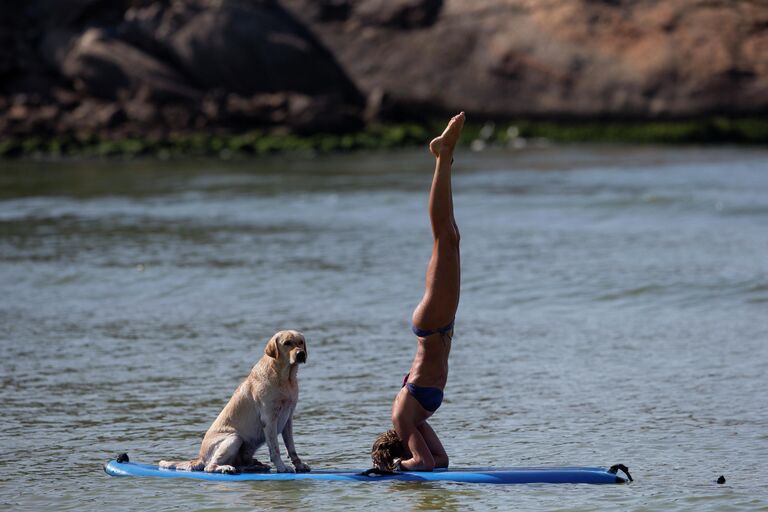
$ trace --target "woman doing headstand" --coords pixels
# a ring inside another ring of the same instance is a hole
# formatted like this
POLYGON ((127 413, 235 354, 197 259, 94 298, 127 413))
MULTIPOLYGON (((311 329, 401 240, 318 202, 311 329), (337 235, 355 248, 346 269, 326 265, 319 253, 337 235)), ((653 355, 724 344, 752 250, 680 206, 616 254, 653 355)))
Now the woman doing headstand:
POLYGON ((417 350, 409 372, 404 379, 402 388, 395 398, 392 409, 393 429, 379 435, 373 446, 372 453, 374 468, 383 471, 391 471, 398 468, 414 471, 427 471, 448 466, 448 456, 438 437, 427 421, 441 404, 448 373, 448 360, 453 334, 454 320, 459 301, 460 289, 460 271, 459 232, 454 218, 451 179, 451 168, 453 154, 466 117, 463 112, 451 119, 444 132, 430 143, 429 148, 437 160, 429 198, 429 213, 434 241, 432 253, 427 269, 425 292, 412 317, 412 329, 418 340, 417 350))

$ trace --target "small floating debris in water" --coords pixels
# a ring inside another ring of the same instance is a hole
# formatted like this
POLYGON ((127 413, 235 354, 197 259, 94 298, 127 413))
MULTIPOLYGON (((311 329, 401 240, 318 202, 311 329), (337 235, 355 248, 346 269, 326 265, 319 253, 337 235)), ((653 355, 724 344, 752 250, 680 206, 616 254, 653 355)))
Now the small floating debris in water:
POLYGON ((511 125, 506 129, 507 145, 509 148, 518 150, 526 148, 529 144, 529 141, 523 137, 522 138, 520 130, 516 125, 511 125))
POLYGON ((470 144, 471 150, 477 152, 484 150, 494 135, 496 127, 494 122, 486 122, 480 130, 477 138, 473 140, 470 144))
POLYGON ((471 150, 477 152, 481 151, 486 148, 486 142, 480 139, 476 139, 471 142, 470 146, 471 150))
POLYGON ((716 484, 725 484, 726 482, 726 480, 724 476, 722 475, 720 475, 716 482, 718 483, 716 484))
POLYGON ((515 138, 510 140, 509 144, 509 148, 510 147, 514 149, 523 149, 527 147, 528 143, 527 139, 521 137, 517 137, 515 138))
POLYGON ((486 122, 479 132, 479 138, 485 141, 489 141, 494 134, 495 130, 495 123, 491 122, 486 122))

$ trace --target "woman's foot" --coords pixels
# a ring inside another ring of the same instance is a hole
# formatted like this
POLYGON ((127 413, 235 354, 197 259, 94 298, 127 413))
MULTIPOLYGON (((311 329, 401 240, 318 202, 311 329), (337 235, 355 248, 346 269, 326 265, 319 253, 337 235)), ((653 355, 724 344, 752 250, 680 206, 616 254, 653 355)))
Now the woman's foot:
POLYGON ((447 157, 452 157, 457 142, 465 121, 465 114, 462 112, 455 116, 449 121, 448 125, 442 134, 438 137, 432 140, 429 146, 430 151, 436 158, 447 157))

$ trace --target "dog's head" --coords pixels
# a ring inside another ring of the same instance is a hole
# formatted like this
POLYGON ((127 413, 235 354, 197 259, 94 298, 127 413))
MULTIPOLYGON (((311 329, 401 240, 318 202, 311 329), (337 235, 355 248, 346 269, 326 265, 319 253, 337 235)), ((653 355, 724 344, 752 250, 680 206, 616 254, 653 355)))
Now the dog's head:
POLYGON ((286 330, 276 333, 270 340, 265 349, 265 354, 270 357, 279 361, 286 362, 291 365, 295 365, 299 363, 306 363, 308 353, 305 339, 302 333, 294 330, 286 330))
POLYGON ((395 459, 406 459, 411 457, 411 453, 405 445, 400 439, 395 430, 389 430, 378 435, 374 442, 371 452, 372 461, 374 468, 382 471, 391 472, 395 470, 395 459))

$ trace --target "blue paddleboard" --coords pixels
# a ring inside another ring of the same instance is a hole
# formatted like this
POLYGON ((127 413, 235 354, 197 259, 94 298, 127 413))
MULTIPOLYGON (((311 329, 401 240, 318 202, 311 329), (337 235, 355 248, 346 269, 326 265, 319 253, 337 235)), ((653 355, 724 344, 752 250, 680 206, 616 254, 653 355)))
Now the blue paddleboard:
POLYGON ((496 484, 550 483, 593 484, 606 484, 627 483, 626 479, 617 475, 614 467, 610 469, 590 467, 516 468, 443 469, 430 472, 401 472, 390 475, 364 476, 361 470, 321 470, 308 473, 260 473, 224 474, 161 469, 154 465, 125 462, 119 463, 113 459, 106 463, 104 467, 105 472, 112 476, 125 476, 194 479, 216 481, 277 481, 312 480, 374 482, 387 481, 439 481, 496 484))

